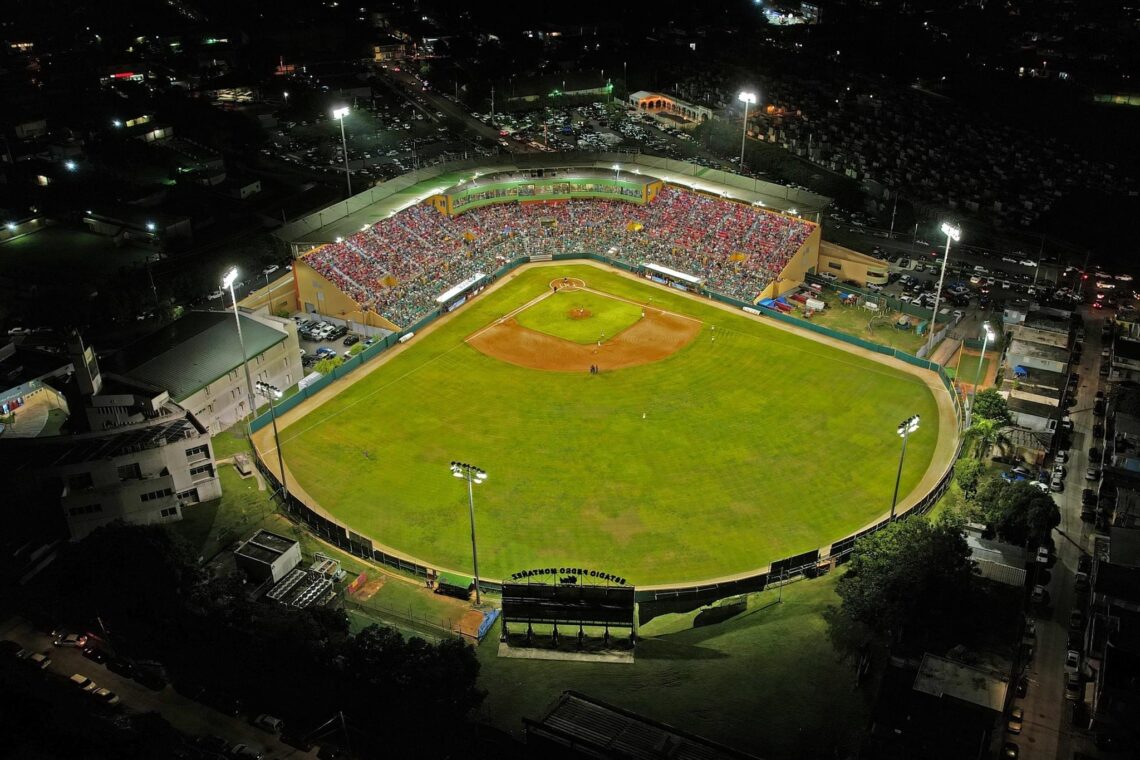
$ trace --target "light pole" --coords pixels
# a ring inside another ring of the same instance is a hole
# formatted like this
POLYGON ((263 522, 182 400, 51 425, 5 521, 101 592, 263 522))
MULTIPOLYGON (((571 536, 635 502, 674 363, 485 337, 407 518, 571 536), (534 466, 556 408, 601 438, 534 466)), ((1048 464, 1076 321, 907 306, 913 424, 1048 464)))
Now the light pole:
POLYGON ((283 94, 284 102, 286 109, 288 106, 289 91, 283 91, 283 94))
POLYGON ((240 319, 233 286, 239 272, 234 266, 224 276, 222 283, 223 288, 228 288, 230 292, 243 362, 243 366, 247 384, 249 409, 252 413, 255 409, 254 393, 240 323, 240 319))
POLYGON ((274 386, 259 380, 256 385, 257 391, 267 400, 271 414, 272 424, 281 480, 281 486, 285 504, 288 504, 288 494, 283 457, 275 414, 274 400, 279 400, 283 395, 281 390, 274 386))
POLYGON ((349 167, 345 129, 344 122, 350 111, 349 107, 341 107, 333 110, 332 116, 340 122, 340 126, 342 137, 342 143, 344 163, 346 175, 346 181, 348 193, 348 197, 352 197, 351 179, 349 167))
POLYGON ((744 155, 747 132, 748 120, 748 111, 749 105, 753 105, 757 103, 758 98, 754 92, 743 91, 738 94, 738 99, 744 103, 744 111, 742 137, 740 161, 740 166, 743 170, 744 164, 744 155))
POLYGON ((961 236, 960 228, 948 222, 943 222, 940 229, 946 236, 946 245, 935 297, 934 306, 927 345, 926 356, 928 360, 933 347, 934 337, 937 326, 937 316, 940 303, 940 298, 947 266, 951 241, 957 242, 961 236))
POLYGON ((479 586, 479 576, 477 554, 475 519, 473 500, 473 484, 483 484, 487 478, 487 473, 474 465, 453 460, 449 466, 454 477, 466 480, 468 485, 469 509, 474 576, 476 595, 476 604, 481 605, 481 596, 479 586))
POLYGON ((611 166, 615 173, 615 181, 620 180, 620 164, 615 163, 611 166))
POLYGON ((898 425, 897 432, 902 439, 902 445, 898 470, 891 507, 890 520, 894 521, 901 475, 909 434, 916 431, 919 427, 920 415, 915 415, 904 420, 898 425))
POLYGON ((986 349, 989 342, 995 339, 995 335, 989 322, 983 322, 982 328, 984 332, 982 349, 981 354, 976 372, 975 380, 965 423, 967 430, 971 423, 974 404, 974 399, 977 394, 981 376, 980 374, 983 366, 986 349))

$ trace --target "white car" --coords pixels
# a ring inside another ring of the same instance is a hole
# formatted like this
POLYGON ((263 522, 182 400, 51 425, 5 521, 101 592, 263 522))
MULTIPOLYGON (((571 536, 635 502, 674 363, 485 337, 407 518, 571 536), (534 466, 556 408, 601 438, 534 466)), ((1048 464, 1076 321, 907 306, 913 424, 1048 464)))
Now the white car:
POLYGON ((83 691, 88 693, 93 692, 98 688, 96 683, 89 678, 81 674, 76 673, 71 676, 69 680, 83 691))
POLYGON ((1036 554, 1036 562, 1043 564, 1048 564, 1050 557, 1049 549, 1045 546, 1038 546, 1036 554))
POLYGON ((1022 259, 1019 263, 1023 266, 1031 267, 1035 267, 1038 265, 1035 261, 1028 259, 1022 259))
POLYGON ((104 687, 100 687, 91 692, 91 696, 103 704, 110 706, 116 705, 121 701, 118 695, 104 687))
POLYGON ((1033 486, 1037 488, 1044 493, 1050 493, 1051 489, 1050 485, 1039 481, 1033 481, 1033 486))
POLYGON ((279 269, 279 265, 273 264, 263 270, 263 274, 267 275, 271 274, 279 269))
POLYGON ((218 289, 208 294, 207 297, 208 300, 216 300, 222 298, 224 294, 222 290, 218 289))
POLYGON ((1075 650, 1068 650, 1066 656, 1065 671, 1069 673, 1075 673, 1079 670, 1080 662, 1080 653, 1075 650))

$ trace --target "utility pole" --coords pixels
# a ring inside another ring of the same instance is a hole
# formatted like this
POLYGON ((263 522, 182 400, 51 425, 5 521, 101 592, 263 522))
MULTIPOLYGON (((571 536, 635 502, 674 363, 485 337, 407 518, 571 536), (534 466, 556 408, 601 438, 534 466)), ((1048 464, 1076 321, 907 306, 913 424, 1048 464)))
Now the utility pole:
POLYGON ((495 123, 494 114, 494 86, 492 85, 490 89, 491 106, 490 113, 490 123, 493 127, 495 123))
POLYGON ((897 211, 897 207, 899 196, 899 191, 896 190, 891 219, 889 236, 893 241, 893 233, 895 226, 896 215, 897 211))

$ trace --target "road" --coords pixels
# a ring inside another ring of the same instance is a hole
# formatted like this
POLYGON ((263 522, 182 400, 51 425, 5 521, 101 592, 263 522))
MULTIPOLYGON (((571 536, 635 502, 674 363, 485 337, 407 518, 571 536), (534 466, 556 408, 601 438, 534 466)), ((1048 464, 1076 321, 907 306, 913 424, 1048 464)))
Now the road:
POLYGON ((1028 760, 1068 760, 1073 750, 1079 749, 1095 756, 1091 738, 1072 726, 1071 713, 1074 702, 1065 698, 1065 660, 1067 651, 1069 614, 1077 598, 1073 580, 1079 555, 1092 549, 1093 525, 1081 521, 1081 492, 1086 487, 1096 487, 1085 480, 1089 447, 1094 445, 1092 429, 1094 422, 1092 410, 1095 393, 1104 383, 1098 374, 1100 364, 1102 313, 1083 308, 1086 338, 1080 364, 1074 369, 1080 374, 1076 405, 1069 411, 1074 427, 1064 492, 1054 495, 1060 507, 1061 521, 1053 536, 1056 548, 1055 563, 1049 570, 1051 576, 1046 586, 1052 599, 1049 604, 1030 613, 1036 616, 1037 645, 1035 654, 1028 667, 1029 687, 1026 698, 1015 702, 1023 707, 1025 714, 1022 735, 1012 738, 1021 748, 1021 758, 1028 760))
POLYGON ((124 678, 83 656, 79 649, 54 647, 49 637, 21 618, 11 618, 0 624, 0 638, 15 640, 29 650, 48 652, 53 663, 42 673, 28 669, 30 677, 56 677, 65 679, 76 673, 81 673, 120 696, 122 708, 139 713, 154 711, 160 713, 177 730, 189 736, 204 735, 219 735, 232 744, 245 743, 266 748, 266 758, 316 758, 316 750, 306 753, 284 744, 275 736, 253 726, 241 718, 230 717, 180 695, 170 685, 160 691, 153 691, 130 679, 124 678))

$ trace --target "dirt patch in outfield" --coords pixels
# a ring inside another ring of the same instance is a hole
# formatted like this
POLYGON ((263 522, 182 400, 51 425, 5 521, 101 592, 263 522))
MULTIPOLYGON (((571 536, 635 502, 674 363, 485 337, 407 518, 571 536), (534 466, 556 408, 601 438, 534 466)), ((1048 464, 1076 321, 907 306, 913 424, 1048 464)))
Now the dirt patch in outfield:
POLYGON ((662 360, 689 344, 700 333, 701 323, 695 319, 647 308, 644 317, 616 336, 600 344, 583 345, 523 327, 513 318, 506 319, 486 328, 467 339, 467 343, 484 354, 515 365, 534 369, 575 372, 589 372, 591 365, 597 365, 603 371, 626 368, 662 360))

